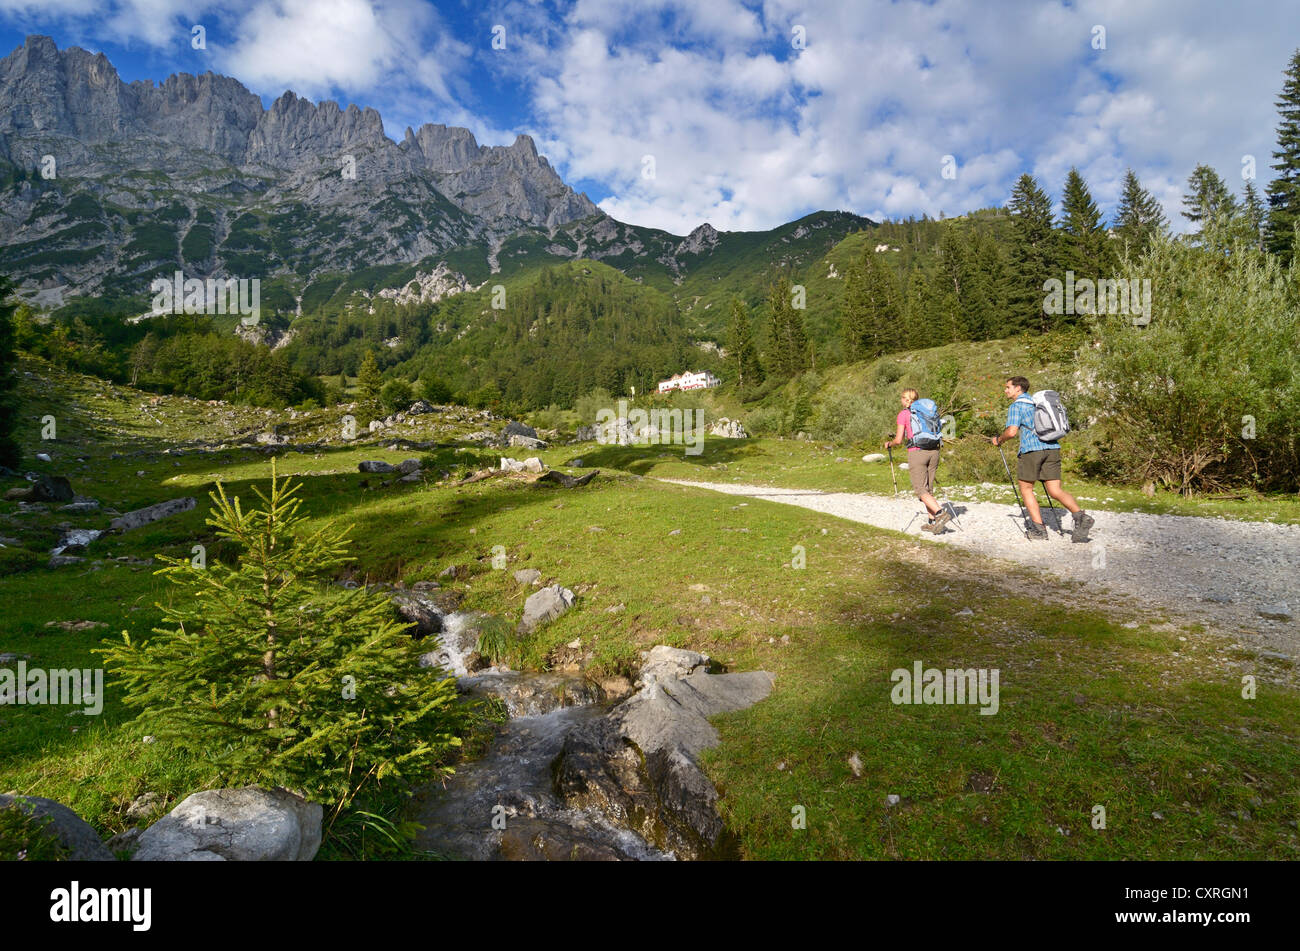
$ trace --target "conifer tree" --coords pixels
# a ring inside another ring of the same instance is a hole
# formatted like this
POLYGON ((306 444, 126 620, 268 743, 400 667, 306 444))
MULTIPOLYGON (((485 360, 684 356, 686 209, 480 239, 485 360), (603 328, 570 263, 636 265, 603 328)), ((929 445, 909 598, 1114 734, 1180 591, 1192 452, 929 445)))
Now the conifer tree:
POLYGON ((1062 264, 1066 270, 1073 270, 1077 278, 1097 279, 1111 276, 1114 262, 1107 244, 1108 240, 1102 225, 1100 212, 1083 178, 1076 168, 1070 168, 1062 194, 1061 241, 1062 264))
POLYGON ((802 373, 808 368, 809 348, 801 311, 793 306, 790 280, 783 274, 770 289, 768 301, 771 314, 771 324, 768 357, 768 364, 773 375, 785 379, 802 373))
POLYGON ((1055 233, 1053 229, 1051 200, 1032 176, 1026 173, 1018 179, 1008 204, 1013 223, 1008 289, 1009 330, 1015 328, 1026 329, 1030 327, 1046 329, 1052 321, 1043 311, 1043 283, 1050 278, 1063 279, 1063 269, 1059 268, 1055 233))
POLYGON ((180 588, 180 595, 162 606, 164 620, 148 641, 136 642, 124 631, 122 643, 102 650, 108 669, 122 682, 126 706, 141 708, 140 723, 178 748, 216 765, 225 785, 280 785, 344 805, 364 783, 391 775, 449 772, 438 764, 457 745, 466 720, 456 705, 455 679, 418 667, 419 646, 395 619, 385 595, 362 588, 342 590, 330 583, 335 571, 347 560, 347 530, 328 526, 305 532, 296 487, 277 479, 273 462, 270 494, 254 489, 263 506, 247 510, 218 483, 209 520, 218 538, 239 548, 238 566, 158 556, 170 566, 158 572, 180 588))
POLYGON ((730 307, 731 312, 727 336, 727 368, 736 383, 738 393, 742 400, 763 382, 763 374, 748 310, 740 299, 733 297, 730 307))
POLYGON ((892 277, 869 245, 864 245, 863 254, 846 275, 842 315, 842 326, 845 357, 850 362, 874 357, 903 345, 897 300, 892 277))
POLYGON ((1274 162, 1271 166, 1278 174, 1267 186, 1268 206, 1266 248, 1289 262, 1294 254, 1295 226, 1300 217, 1300 48, 1294 54, 1284 74, 1283 88, 1276 104, 1281 118, 1277 127, 1278 147, 1273 153, 1274 162))
POLYGON ((1217 219, 1229 218, 1236 213, 1236 203, 1225 182, 1212 167, 1200 163, 1188 177, 1188 191, 1184 195, 1184 217, 1199 227, 1196 233, 1200 233, 1217 219))
POLYGON ((1241 205, 1241 212, 1246 237, 1249 242, 1260 250, 1265 250, 1265 229, 1267 218, 1264 204, 1252 181, 1247 180, 1243 190, 1243 195, 1241 205))
POLYGON ((1126 243, 1130 254, 1135 257, 1143 253, 1152 240, 1167 230, 1167 223, 1160 204, 1153 195, 1144 189, 1132 169, 1128 169, 1125 174, 1122 193, 1114 224, 1116 233, 1126 243))
POLYGON ((376 403, 383 385, 383 381, 373 351, 367 350, 362 359, 357 378, 358 390, 362 400, 368 403, 376 403))

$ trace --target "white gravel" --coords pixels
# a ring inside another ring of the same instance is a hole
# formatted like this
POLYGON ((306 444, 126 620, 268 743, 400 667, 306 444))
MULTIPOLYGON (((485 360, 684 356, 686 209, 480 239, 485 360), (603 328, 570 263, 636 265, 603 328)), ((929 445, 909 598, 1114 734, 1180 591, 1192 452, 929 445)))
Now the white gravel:
POLYGON ((1226 630, 1257 635, 1263 644, 1294 659, 1300 654, 1300 621, 1264 619, 1259 612, 1285 602, 1293 613, 1300 610, 1300 526, 1213 518, 1158 515, 1085 508, 1096 519, 1087 544, 1070 541, 1071 517, 1058 506, 1055 513, 1043 505, 1043 515, 1051 536, 1047 542, 1028 542, 1022 530, 1023 521, 1018 505, 951 499, 958 517, 939 538, 920 531, 924 508, 916 498, 673 480, 662 480, 724 493, 789 504, 1005 559, 1041 568, 1058 576, 1128 596, 1226 630), (1060 516, 1066 536, 1055 533, 1055 518, 1060 516))

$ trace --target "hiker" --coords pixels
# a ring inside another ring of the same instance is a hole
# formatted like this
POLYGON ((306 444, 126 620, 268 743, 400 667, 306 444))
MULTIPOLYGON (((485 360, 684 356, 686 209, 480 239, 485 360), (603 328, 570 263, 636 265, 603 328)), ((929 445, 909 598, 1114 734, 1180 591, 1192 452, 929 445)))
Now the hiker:
POLYGON ((1026 528, 1030 540, 1046 540, 1048 535, 1034 491, 1035 482, 1042 481, 1049 497, 1058 501, 1073 514, 1072 542, 1086 541, 1089 529, 1096 521, 1080 508, 1073 496, 1063 490, 1060 442, 1046 442, 1039 437, 1035 427, 1035 403, 1029 395, 1030 383, 1024 376, 1007 378, 1004 385, 1004 395, 1012 401, 1008 411, 1006 427, 1003 432, 989 439, 995 447, 1017 436, 1019 440, 1017 476, 1021 498, 1028 513, 1026 528))
POLYGON ((901 392, 900 400, 902 408, 896 418, 897 431, 893 439, 884 442, 886 448, 903 445, 906 439, 908 458, 908 470, 913 490, 926 509, 930 519, 920 530, 940 535, 952 516, 940 506, 933 495, 934 482, 939 459, 938 416, 932 402, 928 401, 932 419, 921 422, 924 429, 922 442, 933 444, 934 448, 924 448, 913 444, 916 437, 913 425, 913 404, 919 401, 918 391, 909 387, 901 392))

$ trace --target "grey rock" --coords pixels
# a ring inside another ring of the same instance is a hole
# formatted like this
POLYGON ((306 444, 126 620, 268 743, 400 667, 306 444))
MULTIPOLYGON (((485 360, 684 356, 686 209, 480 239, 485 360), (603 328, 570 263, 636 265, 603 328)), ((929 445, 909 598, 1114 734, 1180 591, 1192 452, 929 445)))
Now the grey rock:
POLYGON ((568 611, 577 599, 572 591, 557 584, 540 589, 526 600, 522 619, 518 629, 524 633, 530 633, 538 627, 559 617, 568 611))
POLYGON ((413 626, 407 630, 417 639, 438 634, 443 630, 443 621, 444 613, 433 600, 420 592, 395 591, 389 596, 399 615, 413 626))
POLYGON ((309 861, 315 856, 321 842, 323 809, 319 804, 311 803, 283 789, 267 790, 254 786, 236 789, 208 790, 192 794, 141 835, 133 861, 309 861))
POLYGON ((56 801, 47 798, 0 794, 0 809, 16 808, 39 821, 47 821, 46 830, 56 837, 67 851, 69 860, 80 861, 114 861, 114 856, 103 843, 93 828, 68 807, 56 801))
POLYGON ((886 461, 886 454, 880 453, 870 453, 862 457, 862 461, 865 463, 877 463, 886 461))
POLYGON ((526 585, 532 585, 537 583, 541 579, 541 574, 540 570, 533 568, 525 568, 517 570, 513 573, 513 577, 518 583, 526 585))
POLYGON ((51 463, 53 461, 51 456, 47 453, 42 452, 35 454, 35 458, 39 461, 47 463, 51 463))
POLYGON ((1261 617, 1274 620, 1288 621, 1292 619, 1292 613, 1289 605, 1284 601, 1260 606, 1258 612, 1261 617))
POLYGON ((51 554, 56 555, 76 553, 84 551, 87 546, 102 535, 102 531, 91 529, 71 529, 64 532, 51 554))
POLYGON ((408 475, 418 472, 421 467, 421 463, 419 459, 415 458, 410 458, 403 461, 397 465, 396 469, 404 475, 408 475))
POLYGON ((397 481, 401 483, 414 483, 422 481, 423 477, 422 473, 418 470, 402 476, 397 481))
POLYGON ((652 683, 627 700, 615 711, 622 733, 646 753, 668 747, 677 747, 692 755, 702 749, 718 745, 718 734, 707 718, 722 713, 746 708, 768 696, 773 683, 772 675, 763 671, 713 675, 700 671, 678 681, 652 683))
POLYGON ((508 436, 520 436, 532 439, 537 439, 538 435, 537 431, 533 428, 515 420, 510 420, 503 429, 503 435, 508 436))
POLYGON ((125 532, 162 519, 194 509, 197 503, 194 497, 186 497, 166 501, 127 513, 112 520, 109 527, 115 530, 125 532))
POLYGON ((748 438, 748 434, 739 420, 732 420, 724 417, 715 421, 710 427, 709 435, 727 438, 748 438))
POLYGON ((97 511, 100 507, 100 503, 96 500, 91 499, 73 502, 59 506, 59 511, 75 514, 85 514, 90 512, 97 511))
POLYGON ((129 855, 133 854, 137 847, 139 838, 144 830, 137 827, 131 827, 111 837, 105 844, 109 851, 115 855, 121 852, 125 852, 129 855))
POLYGON ((521 461, 506 457, 501 457, 500 462, 500 470, 508 472, 520 472, 525 471, 525 465, 521 461))
POLYGON ((132 801, 125 811, 125 816, 129 819, 139 819, 149 816, 163 801, 162 795, 151 791, 142 794, 132 801))
POLYGON ((541 439, 520 435, 510 435, 508 439, 508 445, 511 447, 541 450, 547 448, 547 443, 541 439))
POLYGON ((707 655, 693 651, 658 644, 650 650, 639 672, 638 685, 647 685, 658 681, 675 680, 685 677, 699 669, 708 667, 712 661, 707 655))
POLYGON ((553 483, 565 488, 579 488, 585 486, 600 474, 600 470, 594 470, 579 477, 575 477, 550 469, 538 478, 537 483, 553 483))
POLYGON ((79 556, 58 554, 60 555, 52 555, 47 564, 48 568, 56 568, 70 566, 80 563, 85 560, 79 556))
POLYGON ((74 493, 70 483, 66 477, 60 476, 40 475, 32 487, 29 499, 35 502, 57 502, 64 503, 73 501, 74 493))
POLYGON ((523 464, 526 471, 537 473, 543 472, 545 467, 539 457, 528 457, 523 464))
POLYGON ((396 467, 384 461, 372 460, 363 461, 358 464, 358 471, 365 473, 390 473, 394 471, 396 467))

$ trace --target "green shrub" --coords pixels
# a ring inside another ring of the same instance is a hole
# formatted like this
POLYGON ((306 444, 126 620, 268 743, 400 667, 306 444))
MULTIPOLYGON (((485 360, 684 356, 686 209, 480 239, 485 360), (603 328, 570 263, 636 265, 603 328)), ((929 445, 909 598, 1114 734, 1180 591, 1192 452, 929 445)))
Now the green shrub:
POLYGON ((309 534, 302 529, 296 486, 277 481, 273 462, 270 496, 255 490, 263 506, 247 511, 218 484, 209 521, 219 540, 234 543, 241 552, 237 567, 214 561, 198 569, 186 559, 159 558, 170 565, 159 572, 182 590, 163 610, 164 621, 151 640, 137 643, 125 631, 120 645, 102 650, 107 668, 121 680, 124 704, 140 709, 138 723, 183 751, 214 763, 226 785, 285 786, 343 807, 367 783, 410 773, 426 778, 451 771, 443 764, 468 727, 466 709, 455 704, 455 680, 418 667, 419 647, 404 633, 383 593, 338 588, 329 581, 346 560, 346 531, 325 527, 309 534))
MULTIPOLYGON (((941 450, 940 463, 936 478, 943 485, 991 483, 1002 484, 1009 482, 997 449, 981 436, 971 435, 966 437, 945 441, 941 450)), ((1009 463, 1015 463, 1010 454, 1013 447, 1004 448, 1009 463)))
POLYGON ((1240 243, 1226 256, 1176 241, 1156 241, 1141 258, 1125 262, 1125 274, 1151 280, 1150 323, 1139 327, 1129 315, 1113 315, 1098 322, 1099 348, 1085 347, 1084 376, 1095 403, 1087 409, 1102 429, 1118 474, 1135 485, 1150 481, 1184 493, 1238 486, 1295 491, 1300 485, 1300 282, 1296 264, 1284 269, 1277 258, 1240 243))
POLYGON ((47 563, 49 556, 18 547, 8 546, 0 549, 0 576, 15 574, 35 569, 47 563))
POLYGON ((383 384, 379 394, 379 399, 382 406, 390 412, 396 412, 407 408, 413 403, 413 394, 411 385, 406 380, 392 379, 383 384))

